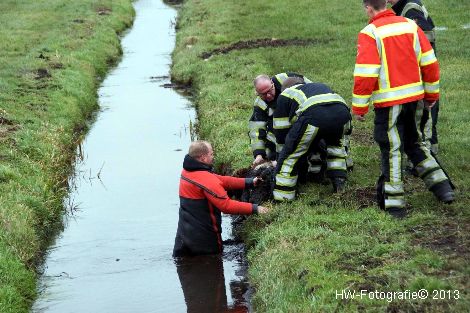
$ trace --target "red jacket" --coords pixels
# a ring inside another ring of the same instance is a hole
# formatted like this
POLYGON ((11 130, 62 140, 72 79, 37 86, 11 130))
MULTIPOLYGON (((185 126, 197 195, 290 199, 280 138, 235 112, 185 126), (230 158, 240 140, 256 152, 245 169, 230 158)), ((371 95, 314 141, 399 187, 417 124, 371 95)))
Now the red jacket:
POLYGON ((358 48, 354 76, 354 85, 352 105, 352 110, 354 114, 362 115, 368 112, 369 101, 377 108, 393 106, 424 99, 431 101, 439 99, 439 66, 431 45, 422 30, 413 21, 397 15, 391 10, 385 10, 370 20, 370 24, 361 31, 358 36, 358 48))
POLYGON ((218 175, 213 173, 211 167, 196 160, 187 155, 184 161, 179 190, 180 203, 178 229, 175 241, 174 256, 181 256, 184 254, 214 254, 222 251, 221 228, 221 212, 231 214, 248 214, 257 213, 257 204, 255 204, 233 200, 228 196, 226 189, 242 189, 253 184, 253 178, 238 178, 218 175))

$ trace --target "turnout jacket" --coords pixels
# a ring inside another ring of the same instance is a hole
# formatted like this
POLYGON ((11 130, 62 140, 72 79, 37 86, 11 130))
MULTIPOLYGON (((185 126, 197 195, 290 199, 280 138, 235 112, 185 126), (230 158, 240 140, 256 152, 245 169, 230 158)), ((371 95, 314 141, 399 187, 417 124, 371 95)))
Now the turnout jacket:
POLYGON ((258 96, 256 98, 254 102, 253 112, 249 122, 249 134, 252 152, 254 157, 258 155, 266 156, 266 145, 267 141, 271 142, 274 147, 275 145, 275 137, 273 133, 273 113, 275 109, 278 97, 281 92, 281 86, 286 79, 290 77, 302 77, 306 83, 311 81, 302 75, 296 73, 288 72, 286 73, 280 73, 272 77, 271 80, 273 82, 275 90, 275 98, 270 102, 266 102, 258 96))
POLYGON ((257 204, 236 201, 231 199, 227 194, 226 189, 241 189, 253 185, 253 178, 238 178, 214 174, 211 167, 187 155, 185 156, 179 187, 180 206, 179 213, 179 219, 176 240, 182 240, 181 244, 190 250, 192 254, 214 254, 222 251, 221 228, 221 212, 232 214, 250 214, 257 213, 257 204))
POLYGON ((430 42, 435 51, 435 25, 427 10, 423 4, 421 0, 399 0, 396 4, 392 6, 392 10, 398 15, 408 18, 414 21, 423 31, 430 42))
MULTIPOLYGON (((291 127, 301 114, 327 104, 336 103, 341 103, 347 108, 346 103, 342 97, 332 91, 331 88, 324 84, 320 83, 307 83, 293 86, 284 90, 279 96, 275 112, 273 118, 273 126, 277 145, 276 150, 280 152, 284 146, 286 137, 291 127)), ((315 117, 320 121, 323 118, 320 116, 315 117)))
POLYGON ((373 103, 374 107, 379 108, 403 104, 423 99, 434 101, 439 99, 439 66, 433 50, 423 31, 413 21, 395 14, 392 10, 387 10, 380 13, 370 20, 368 25, 358 34, 358 48, 354 76, 354 86, 352 104, 352 110, 354 114, 363 115, 367 113, 369 102, 373 103))

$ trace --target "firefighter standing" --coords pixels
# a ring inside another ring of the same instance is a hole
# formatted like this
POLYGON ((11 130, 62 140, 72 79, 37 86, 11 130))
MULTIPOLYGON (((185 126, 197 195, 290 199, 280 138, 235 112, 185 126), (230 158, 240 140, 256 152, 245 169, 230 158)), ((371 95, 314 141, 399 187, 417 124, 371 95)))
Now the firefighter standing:
POLYGON ((446 203, 454 201, 454 194, 448 178, 430 152, 419 138, 415 117, 418 101, 424 99, 425 106, 432 107, 439 98, 439 66, 433 50, 423 31, 411 20, 398 16, 391 10, 386 10, 386 0, 363 0, 365 10, 370 19, 369 24, 358 34, 358 48, 354 76, 354 85, 352 111, 359 121, 363 121, 370 101, 375 106, 374 137, 381 150, 382 172, 378 184, 378 194, 379 206, 394 215, 400 216, 404 214, 405 203, 402 176, 402 154, 404 150, 429 189, 438 199, 446 203))
MULTIPOLYGON (((429 41, 435 53, 436 53, 435 39, 435 25, 426 8, 420 0, 387 0, 392 6, 392 10, 398 15, 403 16, 412 20, 422 29, 429 41)), ((420 130, 428 148, 429 148, 435 156, 438 152, 438 142, 437 125, 439 109, 439 100, 437 100, 435 105, 429 110, 425 108, 421 117, 418 116, 418 120, 421 119, 420 130)), ((423 106, 422 101, 417 105, 423 106)))
POLYGON ((347 176, 346 153, 342 140, 345 126, 350 123, 351 117, 349 110, 344 100, 327 86, 320 83, 303 83, 295 78, 290 78, 284 83, 283 87, 290 87, 283 91, 279 97, 273 119, 274 130, 276 141, 282 149, 277 160, 275 183, 273 194, 275 200, 291 200, 295 198, 295 191, 297 183, 301 159, 306 157, 322 140, 326 143, 327 157, 327 176, 331 179, 335 192, 343 191, 347 176))

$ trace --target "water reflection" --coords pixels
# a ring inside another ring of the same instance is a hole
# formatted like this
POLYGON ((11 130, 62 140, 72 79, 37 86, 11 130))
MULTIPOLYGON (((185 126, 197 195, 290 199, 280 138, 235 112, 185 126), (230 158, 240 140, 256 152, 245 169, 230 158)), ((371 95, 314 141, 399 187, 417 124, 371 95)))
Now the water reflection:
POLYGON ((249 312, 249 308, 246 300, 244 296, 247 290, 247 285, 245 281, 235 280, 231 281, 229 285, 232 304, 228 304, 226 289, 222 256, 218 255, 212 255, 208 256, 181 257, 175 259, 176 266, 178 275, 183 291, 188 313, 194 313, 245 312, 249 312))

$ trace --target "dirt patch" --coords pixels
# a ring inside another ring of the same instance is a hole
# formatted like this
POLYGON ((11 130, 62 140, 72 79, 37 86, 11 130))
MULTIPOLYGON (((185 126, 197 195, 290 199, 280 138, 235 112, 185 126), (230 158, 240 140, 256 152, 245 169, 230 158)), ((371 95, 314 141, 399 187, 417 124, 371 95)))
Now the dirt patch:
POLYGON ((365 187, 356 189, 354 194, 355 194, 356 201, 359 203, 360 208, 364 208, 370 206, 375 205, 376 201, 376 192, 375 187, 371 186, 373 187, 368 186, 370 187, 365 187))
POLYGON ((50 58, 50 57, 45 55, 41 52, 39 56, 37 57, 44 60, 49 60, 50 58))
POLYGON ((470 253, 469 249, 470 245, 470 220, 457 221, 448 220, 437 228, 436 225, 421 225, 411 228, 410 231, 414 233, 415 237, 413 241, 414 245, 420 245, 434 251, 437 251, 447 256, 456 256, 468 260, 470 257, 470 253))
POLYGON ((98 7, 96 10, 96 11, 98 14, 99 15, 110 15, 112 11, 112 9, 107 7, 98 7))
POLYGON ((367 130, 354 130, 351 135, 351 140, 359 143, 362 145, 366 146, 370 146, 375 144, 375 143, 372 132, 367 130))
POLYGON ((164 3, 171 5, 177 5, 182 4, 184 0, 163 0, 164 3))
POLYGON ((35 72, 35 77, 33 77, 37 80, 46 78, 50 78, 52 76, 48 70, 49 69, 41 68, 35 72))
MULTIPOLYGON (((190 96, 192 91, 191 86, 190 84, 171 83, 164 83, 166 84, 161 84, 160 87, 166 88, 170 88, 174 89, 179 92, 181 92, 186 95, 190 96)), ((159 80, 153 80, 156 82, 159 80)))
POLYGON ((50 65, 51 68, 56 69, 61 69, 65 66, 62 63, 58 62, 51 62, 50 65))
POLYGON ((14 123, 10 120, 4 117, 0 116, 0 125, 14 125, 14 123))
MULTIPOLYGON (((19 129, 21 127, 15 123, 11 120, 3 116, 0 116, 0 138, 8 138, 9 134, 19 129)), ((4 140, 2 139, 2 143, 4 140)))
POLYGON ((364 187, 360 187, 352 189, 347 193, 343 196, 346 200, 354 203, 359 205, 359 209, 361 209, 372 206, 376 205, 376 190, 375 186, 368 186, 364 187))
POLYGON ((259 39, 249 40, 243 41, 239 41, 228 46, 214 49, 208 52, 203 52, 200 57, 204 59, 208 59, 212 56, 218 54, 226 54, 234 50, 253 49, 267 47, 273 47, 296 46, 304 46, 316 44, 323 44, 329 42, 325 40, 315 39, 301 39, 297 38, 289 39, 263 38, 259 39))

